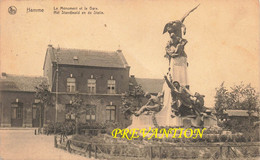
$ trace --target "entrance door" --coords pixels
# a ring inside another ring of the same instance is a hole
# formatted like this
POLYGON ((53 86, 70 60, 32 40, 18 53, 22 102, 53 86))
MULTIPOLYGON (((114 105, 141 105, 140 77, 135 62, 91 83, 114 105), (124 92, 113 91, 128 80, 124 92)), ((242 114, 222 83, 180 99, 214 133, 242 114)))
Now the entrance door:
POLYGON ((13 103, 11 107, 11 127, 22 127, 23 121, 23 104, 21 103, 13 103))
POLYGON ((43 114, 44 116, 43 112, 43 108, 41 104, 39 103, 35 104, 33 104, 32 111, 32 127, 42 127, 43 125, 43 114))

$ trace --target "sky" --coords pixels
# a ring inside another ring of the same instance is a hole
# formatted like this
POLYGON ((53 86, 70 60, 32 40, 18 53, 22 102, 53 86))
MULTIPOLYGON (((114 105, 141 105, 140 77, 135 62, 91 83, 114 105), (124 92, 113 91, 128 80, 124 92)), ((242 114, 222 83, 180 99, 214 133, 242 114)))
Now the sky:
POLYGON ((192 92, 198 92, 205 95, 205 105, 213 108, 214 104, 215 89, 224 81, 227 87, 243 82, 250 83, 259 90, 260 47, 259 42, 260 35, 259 28, 259 4, 258 0, 212 0, 208 1, 204 0, 176 0, 156 1, 154 0, 140 1, 135 0, 131 1, 122 0, 108 1, 103 0, 99 1, 86 0, 84 1, 53 1, 49 0, 41 1, 32 1, 28 0, 14 1, 0 0, 0 71, 11 74, 34 75, 40 76, 44 73, 42 69, 45 55, 48 44, 52 44, 55 47, 66 48, 89 49, 110 51, 114 51, 118 49, 122 50, 128 63, 131 67, 130 74, 140 78, 154 78, 163 79, 163 75, 167 73, 168 61, 164 58, 165 50, 165 46, 169 38, 169 34, 162 34, 164 26, 168 22, 182 18, 186 13, 200 3, 198 8, 185 19, 184 23, 187 29, 186 35, 182 37, 188 40, 185 50, 188 56, 188 77, 192 92), (54 7, 87 7, 89 12, 90 7, 97 8, 105 14, 77 15, 53 14, 54 7), (8 14, 8 7, 15 6, 18 12, 14 15, 8 14), (44 9, 44 12, 32 12, 26 13, 27 8, 38 9, 44 9))

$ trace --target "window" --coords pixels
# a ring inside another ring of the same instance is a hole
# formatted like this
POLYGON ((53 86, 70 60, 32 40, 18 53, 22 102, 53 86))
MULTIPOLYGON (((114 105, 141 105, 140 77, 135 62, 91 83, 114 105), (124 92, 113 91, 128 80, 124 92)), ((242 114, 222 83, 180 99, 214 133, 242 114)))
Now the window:
POLYGON ((92 93, 95 94, 96 92, 96 79, 88 79, 88 85, 87 83, 88 89, 88 93, 92 93))
POLYGON ((106 120, 109 121, 115 121, 116 119, 116 107, 114 106, 106 106, 106 120))
POLYGON ((12 119, 22 119, 22 113, 23 109, 22 106, 21 106, 16 103, 15 103, 13 104, 12 105, 11 110, 12 114, 12 116, 11 114, 12 119))
POLYGON ((115 84, 116 84, 115 80, 108 80, 107 84, 108 82, 107 93, 110 94, 115 94, 116 93, 115 90, 115 84))
POLYGON ((75 92, 76 90, 76 79, 74 78, 67 78, 67 92, 75 92))
POLYGON ((86 112, 86 121, 95 121, 96 119, 96 106, 92 105, 87 105, 86 112))
POLYGON ((75 114, 71 113, 72 109, 72 108, 71 104, 66 104, 66 108, 64 109, 66 109, 65 118, 66 121, 70 121, 73 120, 74 122, 75 118, 75 114))

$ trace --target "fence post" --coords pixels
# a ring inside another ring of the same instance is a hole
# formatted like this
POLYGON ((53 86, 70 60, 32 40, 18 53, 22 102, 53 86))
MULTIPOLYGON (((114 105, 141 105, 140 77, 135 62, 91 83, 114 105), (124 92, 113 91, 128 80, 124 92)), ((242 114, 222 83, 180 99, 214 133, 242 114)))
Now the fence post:
POLYGON ((159 160, 161 159, 161 145, 159 148, 159 160))
POLYGON ((228 146, 227 157, 229 157, 230 153, 230 146, 228 146))
POLYGON ((95 159, 97 159, 97 145, 95 145, 95 159))
POLYGON ((150 160, 152 160, 152 146, 150 146, 150 160))
POLYGON ((35 133, 33 134, 37 135, 37 132, 35 128, 35 133))
POLYGON ((70 154, 71 152, 71 145, 70 147, 71 143, 71 140, 68 140, 67 143, 67 149, 70 154))
POLYGON ((57 138, 55 134, 54 139, 54 147, 57 148, 58 146, 57 142, 57 138))
POLYGON ((91 150, 92 148, 90 143, 88 149, 89 147, 89 158, 91 158, 91 150))
POLYGON ((222 160, 222 144, 220 147, 220 157, 222 160))
POLYGON ((62 134, 61 134, 59 142, 60 142, 61 145, 62 143, 62 134))

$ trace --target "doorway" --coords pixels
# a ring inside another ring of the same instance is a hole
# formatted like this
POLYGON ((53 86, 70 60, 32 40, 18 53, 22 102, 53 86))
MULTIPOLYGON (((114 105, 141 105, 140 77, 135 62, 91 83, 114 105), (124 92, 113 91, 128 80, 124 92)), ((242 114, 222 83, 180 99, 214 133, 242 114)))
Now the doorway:
POLYGON ((11 127, 22 127, 23 123, 23 104, 19 102, 14 102, 16 103, 12 103, 11 106, 11 127))
POLYGON ((34 103, 32 107, 32 127, 42 127, 43 125, 43 121, 44 117, 43 119, 44 115, 43 106, 41 103, 34 103))

